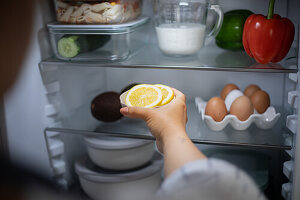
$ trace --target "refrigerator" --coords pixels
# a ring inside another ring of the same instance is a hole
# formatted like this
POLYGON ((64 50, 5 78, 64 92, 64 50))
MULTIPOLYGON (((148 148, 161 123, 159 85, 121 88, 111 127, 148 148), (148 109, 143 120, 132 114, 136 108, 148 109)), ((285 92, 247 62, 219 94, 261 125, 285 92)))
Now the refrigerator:
MULTIPOLYGON (((187 132, 194 143, 201 149, 209 149, 228 148, 234 151, 249 149, 264 153, 270 156, 270 164, 269 171, 271 178, 269 182, 271 199, 300 199, 300 193, 298 189, 300 185, 300 139, 297 135, 298 128, 299 88, 298 80, 299 46, 299 12, 300 4, 298 0, 277 0, 275 6, 275 12, 292 20, 295 26, 295 38, 288 55, 276 66, 268 64, 257 67, 256 62, 244 52, 233 52, 217 48, 214 40, 208 41, 196 57, 173 58, 163 55, 159 49, 153 21, 154 15, 151 0, 144 0, 142 15, 148 17, 141 35, 130 39, 130 32, 123 40, 139 40, 145 43, 123 60, 110 62, 71 61, 66 61, 55 58, 51 44, 51 36, 49 25, 56 21, 54 2, 50 0, 35 1, 34 22, 29 48, 22 64, 22 69, 14 86, 4 97, 0 106, 1 124, 1 143, 5 152, 13 163, 26 167, 56 181, 59 186, 68 190, 78 179, 73 168, 74 162, 78 156, 86 152, 85 144, 83 139, 84 135, 105 135, 117 137, 154 140, 144 123, 131 121, 124 118, 114 123, 99 122, 91 115, 90 104, 93 98, 104 91, 114 91, 119 92, 127 85, 134 83, 159 83, 171 86, 181 91, 186 95, 188 117, 187 132), (267 130, 262 130, 253 125, 249 129, 242 131, 237 131, 228 126, 223 131, 212 131, 205 124, 195 105, 195 98, 200 97, 205 100, 220 93, 223 86, 229 83, 234 83, 243 88, 250 84, 257 84, 270 94, 271 104, 282 114, 275 126, 267 130)), ((255 13, 265 14, 268 9, 268 0, 215 0, 210 3, 216 3, 220 5, 224 12, 234 9, 248 9, 255 13)))

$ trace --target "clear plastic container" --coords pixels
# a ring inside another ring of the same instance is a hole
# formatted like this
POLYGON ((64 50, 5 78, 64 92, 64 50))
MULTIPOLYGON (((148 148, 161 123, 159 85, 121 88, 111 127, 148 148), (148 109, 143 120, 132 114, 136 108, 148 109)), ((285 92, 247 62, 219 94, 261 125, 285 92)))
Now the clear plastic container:
POLYGON ((101 61, 105 62, 112 61, 118 61, 126 59, 147 43, 148 37, 148 29, 147 22, 149 21, 147 17, 140 17, 133 21, 122 24, 110 25, 66 25, 55 23, 48 24, 48 28, 49 30, 51 43, 54 54, 58 59, 72 61, 101 61))
POLYGON ((128 21, 133 20, 140 16, 142 8, 142 0, 88 0, 54 0, 55 4, 56 13, 57 21, 61 23, 74 24, 110 24, 123 23, 128 21))

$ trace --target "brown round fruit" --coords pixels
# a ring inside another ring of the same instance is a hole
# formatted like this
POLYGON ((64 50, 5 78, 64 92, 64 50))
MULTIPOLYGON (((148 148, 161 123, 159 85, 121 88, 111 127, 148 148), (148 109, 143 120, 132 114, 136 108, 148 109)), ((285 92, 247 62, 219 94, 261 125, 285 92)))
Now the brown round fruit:
POLYGON ((224 100, 218 97, 212 97, 208 102, 205 109, 205 115, 207 115, 211 116, 214 120, 218 122, 222 121, 227 114, 227 110, 225 105, 224 100))
POLYGON ((250 99, 246 96, 240 96, 233 102, 230 108, 230 114, 234 115, 241 121, 246 121, 250 116, 253 112, 254 111, 253 106, 250 99))
POLYGON ((119 97, 120 96, 118 93, 114 92, 106 92, 99 95, 94 98, 91 104, 91 112, 93 116, 97 119, 101 121, 108 122, 112 122, 117 120, 123 117, 123 116, 120 112, 121 105, 119 97))
POLYGON ((259 86, 252 84, 253 85, 249 85, 244 91, 244 95, 249 97, 250 99, 251 97, 256 91, 261 90, 259 86))
POLYGON ((221 97, 224 101, 228 93, 229 94, 232 90, 236 89, 239 90, 239 88, 234 84, 228 84, 222 89, 221 93, 221 97))
POLYGON ((251 101, 256 111, 261 114, 265 112, 270 105, 270 98, 267 92, 266 92, 262 90, 258 90, 260 91, 256 91, 251 97, 251 101))

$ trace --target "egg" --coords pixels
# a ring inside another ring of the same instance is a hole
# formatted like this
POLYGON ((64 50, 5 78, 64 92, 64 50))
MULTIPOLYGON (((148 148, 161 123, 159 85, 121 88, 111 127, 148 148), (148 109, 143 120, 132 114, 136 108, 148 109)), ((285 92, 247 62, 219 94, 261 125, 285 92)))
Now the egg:
POLYGON ((232 104, 238 97, 243 96, 243 94, 240 90, 234 89, 236 90, 232 90, 226 97, 225 99, 225 103, 228 113, 230 110, 230 108, 232 104))
POLYGON ((260 87, 254 84, 252 84, 248 86, 244 91, 244 95, 249 97, 250 99, 251 97, 256 91, 261 90, 260 87))
POLYGON ((251 101, 256 111, 261 114, 265 112, 270 105, 270 98, 267 92, 266 92, 262 90, 257 90, 251 97, 251 101))
POLYGON ((227 114, 227 110, 225 105, 224 100, 218 97, 212 97, 208 102, 205 109, 205 115, 207 115, 211 116, 214 120, 218 122, 222 121, 227 114))
POLYGON ((250 99, 246 96, 240 96, 233 102, 230 108, 230 114, 234 115, 241 121, 245 121, 249 118, 251 114, 253 114, 254 109, 250 99))
POLYGON ((228 84, 222 89, 221 93, 221 97, 224 101, 226 97, 231 91, 236 89, 239 90, 239 89, 236 85, 231 83, 232 84, 228 84))

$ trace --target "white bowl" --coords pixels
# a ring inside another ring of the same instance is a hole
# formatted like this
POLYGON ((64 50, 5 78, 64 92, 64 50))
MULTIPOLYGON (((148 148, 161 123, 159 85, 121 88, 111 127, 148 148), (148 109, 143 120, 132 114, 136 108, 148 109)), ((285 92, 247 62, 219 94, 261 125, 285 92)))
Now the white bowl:
POLYGON ((155 154, 150 164, 144 167, 134 171, 124 172, 118 172, 104 171, 98 168, 90 162, 87 156, 84 156, 78 159, 75 164, 75 170, 79 178, 80 183, 82 188, 88 196, 95 200, 133 200, 150 199, 156 192, 160 185, 161 181, 161 171, 163 164, 162 158, 159 154, 155 154))
POLYGON ((276 111, 274 107, 270 106, 263 114, 258 114, 254 109, 254 114, 250 115, 250 117, 245 121, 240 121, 235 115, 231 115, 231 114, 225 116, 223 120, 220 122, 216 122, 211 116, 205 115, 205 109, 207 102, 203 101, 200 97, 196 97, 195 100, 196 107, 198 108, 199 113, 201 113, 202 119, 212 131, 219 131, 223 130, 229 123, 235 130, 245 130, 250 127, 250 126, 253 122, 258 128, 263 129, 269 129, 273 127, 274 126, 281 115, 280 113, 276 113, 276 111))
POLYGON ((152 157, 155 152, 154 145, 153 141, 140 140, 134 139, 129 139, 110 137, 85 137, 85 142, 87 146, 88 155, 93 162, 100 167, 107 169, 114 170, 124 170, 136 168, 141 166, 145 164, 150 161, 152 157))

